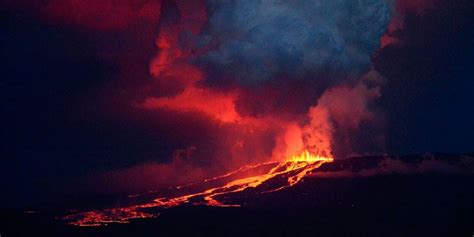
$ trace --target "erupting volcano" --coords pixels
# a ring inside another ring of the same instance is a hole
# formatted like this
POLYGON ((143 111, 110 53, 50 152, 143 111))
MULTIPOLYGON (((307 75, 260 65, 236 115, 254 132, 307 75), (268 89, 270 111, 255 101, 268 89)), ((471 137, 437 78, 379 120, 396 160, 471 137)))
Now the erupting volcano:
POLYGON ((204 205, 222 207, 240 207, 242 204, 220 201, 226 194, 240 192, 250 188, 255 188, 275 178, 285 178, 286 182, 277 187, 271 186, 263 189, 262 194, 270 192, 275 192, 297 184, 309 173, 315 170, 325 163, 332 162, 333 158, 310 154, 307 150, 297 156, 293 156, 285 161, 281 162, 270 162, 246 166, 234 171, 220 176, 205 180, 200 183, 176 187, 173 189, 185 190, 191 186, 206 187, 205 190, 174 197, 162 197, 158 196, 151 202, 131 206, 79 213, 63 217, 71 224, 81 226, 96 226, 105 225, 109 223, 128 223, 130 219, 157 217, 156 210, 150 212, 150 209, 163 208, 169 208, 185 204, 198 205, 204 205), (263 170, 263 174, 256 174, 259 170, 263 170), (217 185, 222 181, 227 182, 223 185, 217 185), (251 174, 249 177, 244 174, 251 174))
POLYGON ((112 236, 188 236, 386 236, 471 236, 474 232, 474 191, 471 186, 474 172, 474 111, 473 107, 474 1, 470 0, 0 0, 1 107, 0 174, 0 236, 112 236))

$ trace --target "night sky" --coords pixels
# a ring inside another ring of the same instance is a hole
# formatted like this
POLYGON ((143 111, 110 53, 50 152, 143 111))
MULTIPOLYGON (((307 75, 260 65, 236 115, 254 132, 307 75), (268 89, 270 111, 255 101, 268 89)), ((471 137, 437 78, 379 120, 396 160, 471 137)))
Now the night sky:
POLYGON ((318 152, 329 152, 337 158, 372 154, 465 153, 474 151, 474 63, 474 2, 467 0, 397 0, 333 1, 311 0, 285 1, 236 1, 200 0, 101 1, 87 0, 16 1, 2 0, 0 4, 1 94, 1 158, 2 187, 1 207, 18 207, 54 204, 65 198, 136 192, 205 177, 246 164, 278 157, 288 152, 292 146, 286 139, 294 135, 308 147, 318 152))

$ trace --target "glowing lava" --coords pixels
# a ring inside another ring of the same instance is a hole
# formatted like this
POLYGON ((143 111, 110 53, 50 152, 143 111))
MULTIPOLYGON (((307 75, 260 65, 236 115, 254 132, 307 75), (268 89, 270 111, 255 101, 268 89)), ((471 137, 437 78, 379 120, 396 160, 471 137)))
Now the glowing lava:
MULTIPOLYGON (((320 156, 311 154, 307 151, 303 151, 299 156, 294 156, 282 162, 269 162, 258 164, 245 166, 235 171, 210 179, 205 180, 200 184, 205 187, 215 181, 223 180, 244 174, 258 168, 270 166, 271 168, 262 174, 250 175, 242 178, 236 178, 223 184, 216 184, 212 187, 203 188, 202 191, 188 193, 184 195, 173 197, 158 197, 147 203, 127 207, 113 208, 97 211, 84 212, 70 215, 63 218, 71 224, 81 226, 100 226, 109 223, 128 223, 131 219, 156 217, 159 214, 155 214, 157 208, 168 208, 186 204, 225 207, 239 207, 239 204, 224 203, 217 198, 232 193, 237 193, 252 188, 258 187, 265 182, 273 178, 279 177, 286 178, 286 183, 268 190, 263 190, 261 193, 275 192, 297 184, 310 172, 318 168, 325 163, 332 162, 334 158, 320 156)), ((186 186, 175 187, 176 190, 181 189, 186 186)))

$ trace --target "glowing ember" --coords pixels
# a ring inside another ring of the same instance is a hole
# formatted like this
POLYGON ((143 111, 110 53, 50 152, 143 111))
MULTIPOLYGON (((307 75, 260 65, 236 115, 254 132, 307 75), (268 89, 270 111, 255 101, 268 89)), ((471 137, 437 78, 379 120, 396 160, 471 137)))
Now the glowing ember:
MULTIPOLYGON (((237 178, 223 185, 216 185, 214 187, 176 197, 160 197, 156 198, 149 203, 127 207, 106 209, 99 211, 93 211, 74 214, 63 218, 72 225, 85 226, 96 226, 105 225, 108 223, 127 223, 132 219, 157 217, 159 215, 151 213, 151 208, 169 208, 185 204, 215 206, 222 207, 239 207, 239 204, 230 204, 219 201, 215 198, 227 194, 240 192, 250 188, 254 188, 258 187, 263 183, 275 177, 283 177, 287 179, 287 183, 273 189, 263 191, 262 193, 275 192, 297 184, 310 172, 318 168, 325 163, 332 162, 333 158, 310 154, 308 151, 304 151, 298 156, 294 156, 282 162, 270 162, 253 165, 249 165, 232 172, 210 179, 205 180, 200 184, 205 184, 214 181, 231 177, 258 167, 269 166, 273 166, 270 170, 263 174, 255 175, 242 178, 237 178)), ((181 189, 186 186, 180 186, 175 189, 181 189)))

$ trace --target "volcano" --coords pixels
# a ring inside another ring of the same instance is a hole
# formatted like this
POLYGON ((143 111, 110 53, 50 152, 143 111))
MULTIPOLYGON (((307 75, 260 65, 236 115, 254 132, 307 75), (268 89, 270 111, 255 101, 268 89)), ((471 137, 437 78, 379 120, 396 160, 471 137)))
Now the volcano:
POLYGON ((381 156, 357 157, 335 160, 302 154, 285 162, 271 162, 246 166, 227 174, 181 186, 132 195, 107 207, 90 210, 11 210, 5 213, 2 223, 2 231, 13 236, 25 236, 43 231, 49 236, 97 236, 159 235, 164 236, 266 236, 270 235, 285 236, 320 235, 343 236, 349 233, 357 235, 378 235, 391 236, 423 234, 442 236, 453 233, 468 234, 474 230, 474 192, 472 185, 474 166, 474 154, 464 155, 431 154, 407 156, 381 156))
POLYGON ((0 0, 0 49, 2 62, 0 155, 3 159, 0 166, 0 237, 23 236, 390 236, 473 236, 474 232, 474 118, 473 90, 474 26, 474 0, 299 0, 295 1, 269 0, 0 0))

